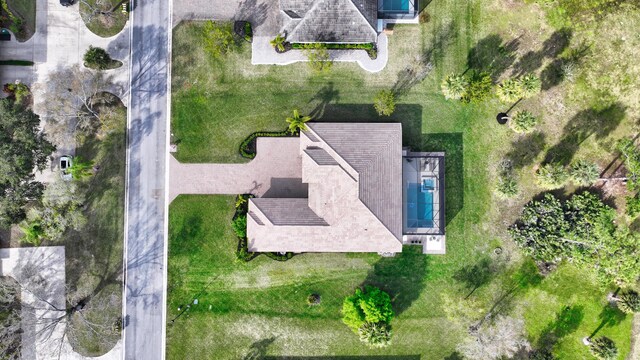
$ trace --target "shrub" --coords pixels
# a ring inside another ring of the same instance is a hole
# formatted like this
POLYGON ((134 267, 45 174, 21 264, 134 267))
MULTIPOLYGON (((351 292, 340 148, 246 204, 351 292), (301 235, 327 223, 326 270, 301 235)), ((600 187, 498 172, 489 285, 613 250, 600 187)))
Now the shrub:
POLYGON ((280 261, 286 261, 290 259, 294 256, 294 252, 287 252, 283 254, 282 253, 268 252, 263 254, 267 255, 266 256, 273 260, 280 261))
POLYGON ((5 93, 7 93, 14 98, 16 104, 22 105, 24 101, 30 94, 30 90, 28 86, 19 82, 14 83, 8 83, 4 85, 3 89, 5 93))
POLYGON ((464 97, 469 83, 466 78, 461 75, 455 74, 450 74, 442 81, 441 86, 441 90, 446 99, 451 99, 458 100, 464 97))
POLYGON ((245 22, 244 27, 244 39, 249 42, 251 42, 253 37, 252 26, 250 22, 245 22))
POLYGON ((536 75, 532 74, 528 74, 519 79, 521 85, 522 93, 522 98, 529 98, 534 96, 538 94, 541 90, 541 81, 536 75))
POLYGON ((390 116, 394 112, 395 108, 395 97, 394 93, 390 90, 382 90, 377 93, 374 99, 374 107, 377 113, 382 116, 390 116))
POLYGON ((321 43, 316 43, 312 44, 308 44, 305 48, 305 53, 307 57, 309 65, 311 69, 317 72, 326 72, 330 70, 333 64, 333 63, 330 59, 330 55, 325 45, 321 43))
POLYGON ((590 350, 593 355, 597 358, 603 360, 615 360, 618 356, 618 350, 614 342, 610 339, 606 337, 602 336, 591 341, 590 350))
POLYGON ((389 324, 382 322, 378 323, 364 323, 358 330, 359 337, 361 341, 367 344, 372 347, 377 348, 383 348, 389 346, 391 343, 391 327, 389 324))
POLYGON ((521 133, 529 133, 535 128, 538 123, 538 118, 530 112, 526 110, 521 110, 523 111, 518 111, 509 123, 511 128, 516 132, 521 133))
POLYGON ((571 166, 570 171, 571 180, 578 185, 585 186, 591 185, 598 180, 600 171, 597 165, 593 162, 585 160, 578 160, 571 166))
POLYGON ((637 217, 640 212, 640 197, 637 193, 635 196, 628 196, 625 198, 626 202, 626 213, 629 217, 633 218, 637 217))
POLYGON ((286 51, 286 41, 285 37, 280 34, 277 34, 275 38, 270 41, 270 43, 278 53, 281 53, 286 51))
POLYGON ((307 297, 307 304, 311 306, 319 305, 321 302, 321 297, 319 294, 313 293, 307 297))
POLYGON ((247 220, 247 215, 245 214, 238 214, 232 221, 232 227, 237 236, 242 239, 246 238, 247 220))
POLYGON ((258 137, 283 137, 293 135, 287 130, 279 132, 257 132, 253 133, 246 138, 241 144, 239 148, 239 152, 241 156, 248 159, 252 159, 256 157, 255 146, 255 142, 258 137))
POLYGON ((548 163, 539 168, 537 172, 537 178, 539 185, 545 188, 551 189, 555 189, 564 186, 569 178, 568 173, 562 165, 558 163, 548 163))
POLYGON ((85 53, 83 58, 86 66, 97 69, 102 70, 108 69, 112 64, 113 61, 107 51, 101 48, 97 47, 90 46, 88 50, 85 53))
POLYGON ((632 314, 640 312, 640 294, 633 290, 629 290, 621 295, 619 300, 617 304, 620 310, 627 314, 632 314))
POLYGON ((239 262, 248 262, 260 254, 250 252, 248 250, 247 238, 240 238, 236 252, 236 260, 239 262))
POLYGON ((205 51, 215 58, 219 58, 232 50, 235 43, 231 26, 230 24, 219 24, 209 20, 205 22, 202 30, 203 46, 205 51))
POLYGON ((498 98, 502 101, 508 103, 512 103, 518 101, 523 95, 523 91, 521 82, 516 79, 507 79, 501 83, 498 87, 496 91, 498 98))
POLYGON ((490 97, 492 92, 493 86, 493 82, 488 72, 483 72, 474 74, 469 81, 468 85, 462 98, 463 102, 479 103, 485 100, 490 97))
POLYGON ((419 23, 422 24, 428 23, 430 20, 430 14, 425 10, 423 10, 419 15, 419 23))
POLYGON ((519 193, 518 183, 515 177, 511 174, 504 176, 499 178, 498 183, 496 190, 499 196, 503 198, 511 198, 515 196, 519 193))
POLYGON ((377 323, 381 322, 390 323, 394 315, 391 305, 391 300, 388 294, 378 288, 371 286, 365 286, 364 290, 356 289, 355 294, 344 299, 342 312, 343 314, 343 322, 357 333, 361 326, 365 323, 377 323))

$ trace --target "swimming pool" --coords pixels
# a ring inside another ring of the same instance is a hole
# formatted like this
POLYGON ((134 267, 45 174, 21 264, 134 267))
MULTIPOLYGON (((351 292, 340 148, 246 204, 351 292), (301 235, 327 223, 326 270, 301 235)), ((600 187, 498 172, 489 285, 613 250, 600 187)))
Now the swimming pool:
POLYGON ((382 10, 385 11, 409 12, 409 0, 383 0, 383 3, 382 10))
POLYGON ((406 200, 406 214, 407 228, 432 228, 434 219, 433 210, 433 191, 422 191, 422 186, 425 184, 411 183, 407 183, 406 200))

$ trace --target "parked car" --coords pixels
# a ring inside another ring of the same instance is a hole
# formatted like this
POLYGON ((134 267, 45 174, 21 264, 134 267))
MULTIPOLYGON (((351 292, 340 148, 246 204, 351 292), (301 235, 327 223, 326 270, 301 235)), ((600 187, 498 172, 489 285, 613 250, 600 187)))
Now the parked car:
POLYGON ((63 6, 67 7, 73 5, 73 0, 60 0, 60 4, 63 6))
POLYGON ((71 156, 63 155, 65 156, 61 156, 59 165, 60 165, 61 176, 63 180, 70 180, 72 179, 72 175, 70 171, 69 170, 73 164, 72 162, 72 158, 71 156))

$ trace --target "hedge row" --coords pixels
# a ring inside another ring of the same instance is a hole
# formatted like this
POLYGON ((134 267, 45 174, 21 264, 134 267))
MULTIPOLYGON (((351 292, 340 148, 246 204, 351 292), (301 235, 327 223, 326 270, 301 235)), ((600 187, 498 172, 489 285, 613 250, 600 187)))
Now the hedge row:
POLYGON ((256 146, 255 142, 258 137, 280 137, 293 136, 286 130, 279 132, 257 132, 253 133, 246 138, 241 144, 239 148, 239 152, 242 157, 249 159, 255 158, 256 154, 256 146))
MULTIPOLYGON (((375 49, 375 43, 367 43, 345 44, 338 44, 324 43, 320 43, 324 48, 329 49, 335 50, 342 49, 356 49, 371 50, 375 49)), ((291 43, 292 49, 300 49, 315 48, 316 43, 291 43)))

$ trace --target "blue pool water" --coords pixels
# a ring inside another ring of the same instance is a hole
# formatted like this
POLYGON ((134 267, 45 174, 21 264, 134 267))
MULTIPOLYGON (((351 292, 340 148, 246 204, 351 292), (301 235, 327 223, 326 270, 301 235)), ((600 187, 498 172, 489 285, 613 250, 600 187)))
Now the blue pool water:
MULTIPOLYGON (((421 186, 424 184, 412 183, 407 184, 407 198, 406 209, 407 227, 412 228, 429 228, 433 227, 433 192, 429 191, 421 191, 421 186)), ((429 180, 433 181, 433 179, 424 179, 429 180)))
POLYGON ((409 0, 383 0, 383 11, 389 11, 408 12, 409 10, 409 0))

